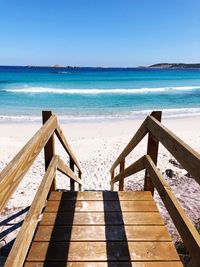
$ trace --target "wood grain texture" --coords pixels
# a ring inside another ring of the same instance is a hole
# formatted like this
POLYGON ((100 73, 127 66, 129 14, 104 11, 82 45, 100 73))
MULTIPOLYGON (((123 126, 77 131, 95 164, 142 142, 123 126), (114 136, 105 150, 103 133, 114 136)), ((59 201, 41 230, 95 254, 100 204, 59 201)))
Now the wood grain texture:
MULTIPOLYGON (((151 157, 156 166, 157 164, 158 150, 159 142, 157 139, 156 140, 150 131, 148 135, 147 151, 147 155, 150 155, 151 157)), ((149 175, 147 171, 145 172, 144 183, 144 190, 147 191, 151 191, 152 195, 154 194, 154 187, 149 175)), ((162 112, 160 111, 153 111, 151 114, 152 118, 153 117, 160 122, 161 122, 162 112)))
POLYGON ((155 138, 157 138, 168 150, 180 163, 192 176, 200 185, 200 154, 193 150, 190 146, 186 144, 179 138, 167 128, 161 124, 161 123, 151 116, 147 116, 147 126, 155 138))
POLYGON ((183 241, 195 262, 196 262, 197 266, 200 266, 200 236, 199 234, 191 222, 182 208, 171 190, 170 186, 168 184, 162 176, 160 172, 156 167, 154 163, 149 155, 146 156, 145 165, 147 170, 154 184, 170 215, 173 221, 183 240, 183 241))
POLYGON ((143 160, 144 156, 142 157, 128 167, 123 171, 121 172, 113 178, 112 178, 111 182, 114 183, 118 181, 125 180, 123 179, 138 172, 144 169, 144 165, 143 160))
POLYGON ((121 200, 120 205, 118 201, 86 201, 60 201, 62 202, 56 201, 48 201, 47 205, 45 209, 46 212, 64 212, 68 211, 83 212, 114 212, 118 211, 128 212, 132 212, 136 211, 139 212, 144 211, 142 212, 149 211, 158 212, 157 206, 156 205, 154 201, 122 201, 121 200))
MULTIPOLYGON (((106 262, 44 262, 46 263, 38 262, 26 262, 24 266, 25 267, 108 267, 108 263, 106 262)), ((164 262, 159 261, 157 262, 109 262, 109 267, 183 267, 182 263, 180 262, 174 261, 168 262, 170 261, 164 262)))
POLYGON ((110 170, 111 174, 113 171, 122 160, 125 159, 125 158, 137 145, 144 137, 148 132, 146 124, 146 118, 138 130, 128 144, 125 148, 121 153, 113 164, 110 170))
MULTIPOLYGON (((78 171, 78 176, 81 181, 82 178, 82 173, 80 169, 78 171)), ((82 184, 78 184, 78 190, 81 191, 82 191, 82 184)))
POLYGON ((9 199, 12 195, 20 182, 38 155, 49 139, 52 135, 57 125, 57 121, 56 116, 53 115, 28 142, 21 150, 13 159, 3 170, 0 175, 0 212, 4 208, 9 199))
POLYGON ((58 162, 58 156, 54 156, 48 167, 47 172, 46 172, 37 192, 35 196, 31 206, 25 218, 22 226, 13 245, 8 257, 4 266, 7 267, 22 267, 29 247, 33 237, 34 232, 38 223, 38 219, 45 204, 53 179, 55 176, 56 171, 58 162))
POLYGON ((125 225, 117 226, 90 226, 92 225, 84 226, 72 226, 74 227, 68 226, 44 226, 40 225, 35 236, 34 241, 94 241, 126 241, 126 239, 130 241, 172 241, 165 227, 163 226, 123 226, 125 225), (106 239, 106 231, 109 232, 106 239), (123 234, 125 229, 126 235, 123 234))
MULTIPOLYGON (((71 191, 75 191, 75 181, 72 179, 70 179, 70 189, 71 191)), ((69 162, 70 168, 72 171, 73 173, 74 171, 74 162, 72 158, 73 157, 70 157, 70 161, 69 162)))
POLYGON ((82 213, 78 212, 74 213, 73 214, 69 212, 55 213, 50 213, 46 212, 43 216, 40 225, 54 225, 56 222, 56 225, 71 225, 71 219, 73 216, 73 225, 120 225, 124 224, 129 225, 164 225, 164 223, 159 213, 160 212, 131 212, 133 213, 126 212, 122 212, 122 217, 120 212, 114 212, 108 213, 109 218, 109 222, 105 222, 105 217, 103 212, 97 212, 99 213, 91 212, 86 212, 82 213), (123 220, 122 218, 123 215, 123 220))
MULTIPOLYGON (((125 159, 123 159, 120 163, 120 173, 124 171, 125 167, 125 159)), ((121 179, 119 182, 119 191, 123 191, 124 189, 124 179, 121 179)))
POLYGON ((114 184, 113 180, 115 175, 114 174, 114 170, 112 170, 111 173, 111 178, 110 183, 111 189, 109 190, 114 191, 114 184))
POLYGON ((146 191, 139 191, 135 192, 133 191, 124 192, 122 191, 118 192, 102 191, 104 192, 93 191, 87 192, 89 191, 79 192, 72 192, 68 191, 70 192, 51 192, 49 199, 50 200, 77 200, 93 200, 100 201, 104 200, 111 201, 115 200, 126 201, 135 200, 135 201, 139 200, 154 201, 154 200, 150 192, 146 191))
MULTIPOLYGON (((44 151, 45 165, 45 171, 47 170, 50 163, 52 159, 55 154, 55 149, 54 132, 44 147, 44 151)), ((53 114, 51 111, 42 111, 42 114, 43 126, 53 114)), ((51 187, 51 191, 56 190, 56 175, 53 180, 52 186, 51 187)))
MULTIPOLYGON (((106 246, 106 242, 50 242, 33 242, 27 257, 27 261, 66 261, 66 259, 69 261, 107 261, 108 258, 106 246)), ((130 256, 132 262, 133 261, 179 261, 179 258, 174 247, 171 242, 128 242, 129 255, 128 256, 126 250, 127 244, 126 242, 109 242, 110 249, 109 254, 109 261, 129 261, 130 256)))
POLYGON ((77 177, 75 173, 71 170, 69 166, 67 166, 61 158, 59 158, 58 165, 58 170, 75 181, 76 182, 80 184, 82 184, 82 183, 81 179, 77 177))
POLYGON ((112 262, 113 266, 124 266, 125 262, 132 267, 131 261, 138 264, 132 266, 148 266, 151 261, 154 265, 151 267, 160 266, 181 266, 179 257, 173 245, 150 192, 128 192, 126 197, 126 192, 51 192, 42 220, 38 228, 26 259, 25 267, 29 263, 38 262, 47 264, 54 263, 58 266, 76 264, 79 266, 97 266, 101 263, 110 267, 112 262), (128 200, 137 195, 144 200, 128 200), (148 211, 131 211, 139 207, 148 211), (55 209, 60 212, 52 212, 49 207, 55 209), (125 200, 119 200, 119 196, 121 196, 125 200), (166 265, 162 265, 163 262, 171 264, 166 265), (149 213, 152 206, 154 211, 149 213), (77 200, 78 196, 81 200, 77 200), (108 200, 104 200, 106 196, 108 200), (67 212, 63 210, 70 210, 67 212))
POLYGON ((66 151, 73 160, 78 169, 81 171, 80 163, 78 161, 69 144, 65 136, 62 131, 61 127, 58 124, 55 130, 55 133, 62 145, 66 151))

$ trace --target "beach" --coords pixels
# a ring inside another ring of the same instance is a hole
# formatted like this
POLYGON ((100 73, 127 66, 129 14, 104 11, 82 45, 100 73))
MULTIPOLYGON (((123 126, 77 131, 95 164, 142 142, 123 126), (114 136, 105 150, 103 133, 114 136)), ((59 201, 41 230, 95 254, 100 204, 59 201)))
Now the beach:
MULTIPOLYGON (((126 146, 145 118, 149 114, 154 110, 162 110, 163 116, 162 122, 167 127, 195 150, 200 153, 200 70, 165 70, 132 68, 128 69, 118 68, 101 69, 97 68, 80 68, 70 69, 38 67, 6 67, 0 66, 0 145, 1 149, 0 160, 0 171, 12 159, 42 125, 41 110, 50 110, 57 115, 60 124, 67 139, 82 167, 83 190, 110 190, 110 169, 117 157, 126 146)), ((11 198, 1 216, 0 229, 0 243, 3 259, 7 256, 11 246, 44 175, 44 155, 42 151, 28 172, 11 198)), ((199 227, 199 216, 200 210, 199 197, 200 187, 166 150, 160 145, 159 150, 158 167, 172 189, 180 203, 194 224, 199 227), (170 179, 166 174, 166 170, 172 174, 170 179)), ((156 190, 154 197, 174 243, 181 240, 156 190)), ((144 187, 144 170, 125 179, 125 191, 141 191, 144 187)), ((147 136, 126 159, 125 166, 128 166, 147 153, 147 136)), ((57 190, 70 190, 70 182, 68 178, 57 171, 56 178, 57 190)), ((67 164, 70 159, 55 137, 55 151, 67 164)), ((114 190, 118 190, 117 183, 114 190)))
MULTIPOLYGON (((122 121, 79 122, 66 124, 60 123, 66 137, 82 167, 83 174, 82 178, 83 182, 83 190, 110 190, 110 175, 109 170, 113 163, 132 137, 142 122, 142 120, 124 120, 122 121)), ((199 198, 200 186, 191 178, 186 175, 187 171, 177 164, 176 160, 160 144, 159 148, 158 167, 168 182, 180 203, 194 224, 198 224, 200 220, 199 216, 200 210, 199 198), (172 179, 166 175, 166 169, 174 170, 172 179)), ((5 211, 1 216, 1 222, 30 206, 35 194, 44 174, 44 157, 42 151, 35 162, 22 181, 6 207, 5 211)), ((6 165, 25 144, 40 127, 41 123, 2 123, 0 126, 0 145, 1 149, 0 162, 1 171, 6 165)), ((200 152, 200 117, 192 117, 185 119, 181 118, 167 119, 163 119, 163 124, 172 131, 185 142, 198 152, 200 152)), ((11 226, 19 226, 19 222, 23 219, 25 213, 13 219, 9 225, 1 223, 1 232, 6 234, 1 236, 0 245, 4 246, 12 240, 16 234, 19 228, 8 230, 11 226)), ((157 192, 155 192, 155 199, 167 227, 172 237, 174 242, 181 239, 180 238, 157 192)), ((138 191, 143 190, 144 178, 144 171, 141 172, 125 179, 125 190, 129 190, 138 191)), ((147 139, 145 138, 126 159, 126 167, 146 153, 146 149, 147 139)), ((57 189, 62 189, 69 190, 69 178, 59 173, 57 175, 57 189)), ((56 140, 56 154, 60 155, 64 161, 68 161, 66 153, 56 140)), ((116 184, 115 190, 119 190, 116 184)))

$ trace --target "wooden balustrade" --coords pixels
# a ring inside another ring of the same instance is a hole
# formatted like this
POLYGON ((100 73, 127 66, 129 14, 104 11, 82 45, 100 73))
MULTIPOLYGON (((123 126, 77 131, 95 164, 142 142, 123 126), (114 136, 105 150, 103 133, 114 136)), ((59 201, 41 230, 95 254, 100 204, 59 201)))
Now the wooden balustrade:
POLYGON ((121 153, 113 164, 110 170, 111 174, 115 169, 126 157, 138 144, 144 137, 148 132, 148 130, 146 124, 147 121, 145 119, 144 121, 136 133, 125 148, 121 153))
MULTIPOLYGON (((158 151, 159 142, 158 140, 154 138, 153 133, 152 135, 151 130, 149 133, 147 147, 147 154, 150 155, 152 159, 156 166, 157 163, 158 151)), ((154 191, 154 187, 152 182, 147 171, 145 172, 144 185, 144 190, 147 191, 151 191, 151 192, 153 196, 154 191)), ((161 121, 162 113, 158 111, 154 112, 152 112, 151 115, 153 117, 158 121, 160 122, 161 121)))
POLYGON ((54 131, 57 126, 57 119, 53 114, 45 124, 30 140, 2 171, 0 174, 0 210, 1 212, 14 192, 24 176, 27 172, 40 152, 47 142, 52 135, 54 131))
POLYGON ((193 225, 180 205, 177 200, 170 187, 158 169, 149 155, 144 156, 144 164, 147 171, 164 204, 168 211, 182 239, 194 261, 200 266, 200 236, 199 234, 193 225))
POLYGON ((111 174, 111 190, 114 190, 114 183, 119 182, 119 191, 123 190, 124 180, 127 177, 145 169, 144 190, 149 190, 153 194, 155 186, 173 221, 182 238, 182 239, 194 261, 196 265, 194 266, 200 266, 200 236, 180 205, 171 190, 169 186, 162 176, 160 172, 156 167, 158 154, 158 149, 159 141, 163 145, 192 176, 196 181, 196 182, 200 184, 200 155, 168 129, 161 124, 161 112, 158 111, 150 113, 152 114, 146 118, 139 129, 125 148, 115 161, 110 170, 111 174), (149 133, 147 147, 147 155, 145 155, 124 169, 124 163, 127 156, 139 143, 147 133, 149 133), (115 169, 120 163, 120 172, 115 176, 115 169))
POLYGON ((19 232, 5 264, 4 267, 18 267, 23 266, 24 261, 34 234, 35 230, 37 226, 39 217, 42 211, 45 206, 46 200, 48 195, 56 173, 58 162, 59 156, 53 156, 37 192, 30 208, 26 216, 22 226, 19 232))
POLYGON ((200 185, 200 154, 193 150, 190 146, 186 144, 179 138, 173 133, 154 118, 152 116, 148 116, 147 121, 147 127, 154 137, 155 138, 163 144, 167 149, 177 160, 192 176, 200 185))
POLYGON ((56 116, 49 111, 42 111, 43 125, 40 129, 21 150, 0 174, 0 211, 2 211, 24 176, 31 166, 40 152, 44 147, 45 170, 46 172, 38 189, 29 211, 26 216, 23 224, 10 252, 4 267, 19 267, 23 266, 24 260, 33 237, 35 230, 37 226, 39 217, 46 203, 50 191, 56 189, 56 170, 60 171, 70 178, 71 191, 75 189, 74 187, 75 181, 79 186, 79 190, 81 190, 82 181, 81 180, 81 170, 80 165, 68 143, 59 125, 58 124, 56 116), (55 150, 54 131, 70 158, 70 166, 67 166, 59 156, 55 155, 55 150), (76 165, 78 169, 78 178, 74 171, 74 165, 76 165))

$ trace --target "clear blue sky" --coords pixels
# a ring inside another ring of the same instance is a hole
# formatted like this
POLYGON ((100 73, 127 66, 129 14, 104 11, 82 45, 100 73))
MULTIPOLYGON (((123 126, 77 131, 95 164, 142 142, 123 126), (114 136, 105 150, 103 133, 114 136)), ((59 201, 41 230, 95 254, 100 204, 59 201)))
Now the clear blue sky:
POLYGON ((25 65, 29 64, 38 65, 50 65, 54 64, 69 65, 92 66, 131 66, 146 65, 161 62, 200 62, 200 0, 0 0, 0 65, 25 65))

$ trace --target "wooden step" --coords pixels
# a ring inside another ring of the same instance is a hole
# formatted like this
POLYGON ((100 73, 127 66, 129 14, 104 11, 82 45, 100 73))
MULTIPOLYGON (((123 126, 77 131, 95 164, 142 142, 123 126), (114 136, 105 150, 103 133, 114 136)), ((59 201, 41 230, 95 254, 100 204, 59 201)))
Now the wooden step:
POLYGON ((102 192, 95 192, 97 191, 90 192, 84 191, 86 192, 72 192, 70 191, 66 193, 55 191, 51 193, 49 200, 76 200, 97 200, 102 201, 109 200, 113 201, 114 200, 120 201, 124 200, 122 201, 128 200, 126 201, 132 200, 136 200, 134 201, 140 200, 153 201, 152 195, 149 191, 129 192, 125 192, 121 191, 117 192, 112 192, 108 191, 102 192))
POLYGON ((120 201, 122 202, 116 201, 95 201, 97 200, 91 201, 64 201, 60 200, 62 201, 48 201, 45 211, 48 212, 64 212, 68 211, 79 212, 114 212, 118 211, 131 212, 135 211, 139 212, 144 211, 144 212, 149 211, 158 211, 156 205, 154 201, 120 201))
POLYGON ((33 242, 26 261, 93 261, 139 261, 168 261, 169 259, 178 262, 179 258, 171 242, 108 242, 49 242, 33 242))
POLYGON ((70 224, 77 225, 119 225, 123 224, 128 225, 164 225, 164 223, 159 213, 160 212, 111 212, 107 212, 107 216, 109 217, 109 221, 105 219, 105 214, 102 212, 83 212, 85 213, 77 212, 74 213, 70 212, 45 212, 42 218, 40 225, 72 225, 70 224))
POLYGON ((52 192, 47 203, 41 222, 38 228, 26 259, 25 267, 64 267, 68 266, 73 267, 102 267, 106 266, 111 267, 127 266, 144 267, 181 267, 182 265, 168 233, 155 203, 150 192, 52 192))
POLYGON ((90 226, 92 225, 84 226, 71 226, 40 226, 33 241, 94 241, 127 241, 125 240, 134 241, 172 241, 164 226, 123 226, 125 225, 117 226, 90 226))
POLYGON ((168 262, 161 261, 155 262, 118 262, 120 261, 116 262, 69 262, 26 262, 24 266, 25 267, 183 267, 182 263, 176 261, 168 262))

